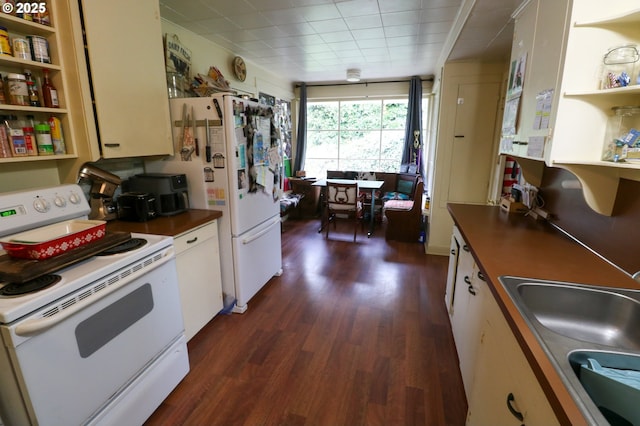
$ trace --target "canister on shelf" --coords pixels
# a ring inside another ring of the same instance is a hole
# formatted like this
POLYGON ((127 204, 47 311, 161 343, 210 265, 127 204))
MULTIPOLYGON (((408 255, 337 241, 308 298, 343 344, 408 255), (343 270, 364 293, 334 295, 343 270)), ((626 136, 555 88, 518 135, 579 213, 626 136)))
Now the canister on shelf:
POLYGON ((6 127, 13 156, 15 157, 22 156, 27 156, 28 154, 23 131, 21 123, 18 122, 16 116, 10 116, 4 122, 6 127))
POLYGON ((602 159, 606 161, 627 161, 640 160, 640 106, 617 106, 612 108, 613 115, 609 117, 606 128, 604 148, 603 150, 602 159))
POLYGON ((26 39, 22 38, 14 38, 12 43, 13 49, 13 53, 14 57, 25 60, 32 60, 30 47, 29 43, 26 39))
MULTIPOLYGON (((5 104, 7 103, 5 95, 5 89, 4 80, 0 74, 0 104, 5 104)), ((4 123, 2 122, 4 121, 0 120, 0 126, 4 123)))
POLYGON ((48 121, 50 127, 51 133, 52 142, 54 147, 54 153, 57 155, 62 155, 66 154, 66 148, 60 119, 54 116, 51 116, 48 121))
POLYGON ((8 32, 6 28, 7 27, 4 27, 0 26, 0 55, 7 55, 11 56, 12 52, 11 45, 8 32))
POLYGON ((34 35, 27 35, 26 37, 29 42, 33 61, 44 63, 51 63, 51 61, 48 42, 46 38, 40 36, 34 35))
POLYGON ((33 21, 40 24, 49 26, 50 24, 51 26, 50 19, 50 15, 47 7, 46 9, 46 6, 44 12, 37 12, 33 14, 33 21))
POLYGON ((16 105, 27 106, 29 105, 28 90, 25 75, 16 73, 8 73, 5 82, 6 88, 6 92, 8 96, 9 104, 16 105))
POLYGON ((6 116, 0 116, 0 158, 8 158, 12 157, 12 153, 9 140, 8 130, 4 123, 7 118, 6 116))
POLYGON ((601 89, 608 89, 620 87, 625 87, 629 85, 636 84, 637 74, 637 66, 640 59, 640 54, 635 44, 629 44, 612 48, 603 56, 603 76, 601 84, 601 89))

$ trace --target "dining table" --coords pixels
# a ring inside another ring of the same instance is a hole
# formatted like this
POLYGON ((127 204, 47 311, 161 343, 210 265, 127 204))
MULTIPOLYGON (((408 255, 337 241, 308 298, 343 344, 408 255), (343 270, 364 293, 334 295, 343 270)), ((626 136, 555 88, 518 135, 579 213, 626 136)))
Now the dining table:
MULTIPOLYGON (((324 188, 327 186, 327 182, 342 183, 358 183, 358 190, 371 191, 371 200, 369 224, 369 230, 366 236, 371 237, 373 233, 375 221, 375 191, 381 188, 385 181, 375 180, 362 180, 340 179, 319 179, 311 185, 323 188, 321 192, 321 205, 325 202, 324 188)), ((321 224, 318 232, 321 232, 327 224, 325 214, 326 209, 322 208, 321 220, 321 224)))

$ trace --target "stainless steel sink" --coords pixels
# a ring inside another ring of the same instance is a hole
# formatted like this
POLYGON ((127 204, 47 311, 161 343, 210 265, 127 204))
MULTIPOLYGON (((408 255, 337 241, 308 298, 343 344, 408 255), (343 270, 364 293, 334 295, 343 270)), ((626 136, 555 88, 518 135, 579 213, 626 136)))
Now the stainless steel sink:
POLYGON ((521 302, 541 324, 555 332, 570 338, 617 348, 640 350, 640 301, 618 292, 591 287, 564 284, 544 283, 525 283, 517 284, 517 292, 521 302))
POLYGON ((509 295, 543 348, 587 420, 592 425, 605 425, 609 423, 580 382, 580 364, 588 354, 604 360, 605 364, 621 359, 630 360, 640 369, 640 291, 516 277, 503 276, 498 279, 509 295))

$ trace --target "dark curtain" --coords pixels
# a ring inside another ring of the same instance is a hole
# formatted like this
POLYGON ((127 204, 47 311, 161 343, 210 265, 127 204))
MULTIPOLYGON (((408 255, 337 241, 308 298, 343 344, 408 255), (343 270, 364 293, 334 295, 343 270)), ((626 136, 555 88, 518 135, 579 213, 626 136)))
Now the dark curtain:
POLYGON ((292 172, 295 177, 295 171, 304 170, 304 162, 306 151, 306 138, 307 116, 307 97, 306 84, 302 82, 300 86, 299 107, 299 111, 297 133, 295 157, 292 172))
POLYGON ((408 110, 407 114, 405 140, 401 165, 403 166, 417 164, 417 173, 420 173, 424 179, 423 167, 421 159, 422 141, 423 139, 421 122, 422 112, 422 83, 420 77, 413 76, 410 82, 410 86, 408 102, 408 110), (414 131, 420 132, 419 137, 419 146, 417 149, 414 145, 415 138, 414 131), (414 161, 414 154, 416 160, 414 161))

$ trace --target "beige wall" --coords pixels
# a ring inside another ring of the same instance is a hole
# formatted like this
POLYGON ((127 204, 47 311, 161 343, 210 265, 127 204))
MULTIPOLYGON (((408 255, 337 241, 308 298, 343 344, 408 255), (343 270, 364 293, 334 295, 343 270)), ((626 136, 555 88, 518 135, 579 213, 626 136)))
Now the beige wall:
MULTIPOLYGON (((450 240, 452 232, 453 222, 447 209, 448 196, 450 181, 449 167, 454 167, 456 163, 452 157, 453 152, 451 143, 453 139, 456 114, 458 91, 458 85, 462 83, 476 83, 495 82, 502 83, 504 76, 505 63, 453 62, 445 65, 440 80, 436 82, 439 99, 439 112, 438 127, 436 131, 435 174, 433 181, 433 191, 431 195, 430 222, 428 241, 428 253, 445 255, 449 253, 450 240)), ((497 159, 498 138, 499 132, 495 131, 495 140, 486 147, 493 151, 497 159)), ((465 179, 465 170, 460 170, 458 179, 465 179)), ((501 114, 496 104, 496 115, 501 114)), ((501 117, 495 121, 501 124, 501 117)))
POLYGON ((245 58, 247 69, 247 76, 245 81, 241 82, 235 79, 231 67, 232 61, 236 54, 229 51, 193 32, 163 18, 162 23, 163 34, 176 34, 182 44, 191 50, 192 58, 191 69, 193 74, 206 74, 211 66, 217 67, 229 82, 231 87, 242 93, 246 93, 253 97, 257 97, 258 92, 263 92, 281 99, 289 100, 293 98, 293 82, 289 81, 258 67, 250 62, 245 58))

